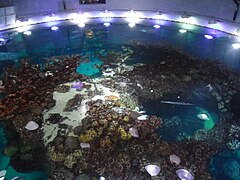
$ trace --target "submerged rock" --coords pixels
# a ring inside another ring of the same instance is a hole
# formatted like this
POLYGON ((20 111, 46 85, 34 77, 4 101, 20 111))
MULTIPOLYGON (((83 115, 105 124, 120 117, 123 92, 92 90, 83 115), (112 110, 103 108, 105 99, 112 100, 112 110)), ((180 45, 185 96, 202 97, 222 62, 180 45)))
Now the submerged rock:
POLYGON ((79 144, 78 139, 79 138, 70 136, 66 138, 64 144, 64 145, 65 150, 69 151, 68 150, 72 151, 78 149, 79 149, 79 144))
POLYGON ((57 86, 55 90, 59 93, 65 93, 69 91, 70 89, 70 87, 66 85, 60 85, 58 86, 57 86))
POLYGON ((235 94, 234 94, 231 99, 230 101, 230 105, 231 109, 233 112, 234 113, 238 115, 240 115, 240 92, 239 92, 235 94))
POLYGON ((18 151, 18 147, 10 145, 11 146, 9 146, 5 148, 3 153, 4 153, 5 156, 9 156, 10 157, 14 156, 14 154, 18 151))
POLYGON ((83 97, 81 94, 77 94, 73 97, 75 98, 70 99, 67 103, 64 109, 64 111, 72 111, 78 108, 81 104, 83 97))
POLYGON ((46 118, 46 122, 52 123, 53 124, 57 124, 63 122, 65 118, 63 117, 58 113, 53 113, 55 114, 50 114, 50 116, 47 120, 46 118))
POLYGON ((90 180, 90 179, 87 175, 83 174, 78 176, 74 179, 77 180, 90 180))
POLYGON ((84 128, 82 127, 84 126, 78 126, 74 128, 73 131, 75 135, 80 135, 82 132, 84 128))

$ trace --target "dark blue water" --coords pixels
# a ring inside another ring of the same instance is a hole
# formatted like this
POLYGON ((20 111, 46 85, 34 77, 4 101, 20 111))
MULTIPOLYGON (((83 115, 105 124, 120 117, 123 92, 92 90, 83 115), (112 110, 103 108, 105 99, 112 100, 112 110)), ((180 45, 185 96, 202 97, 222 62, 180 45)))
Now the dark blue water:
POLYGON ((229 150, 225 150, 219 153, 213 157, 212 158, 209 166, 212 173, 214 177, 214 180, 240 180, 240 149, 238 149, 234 151, 229 150))

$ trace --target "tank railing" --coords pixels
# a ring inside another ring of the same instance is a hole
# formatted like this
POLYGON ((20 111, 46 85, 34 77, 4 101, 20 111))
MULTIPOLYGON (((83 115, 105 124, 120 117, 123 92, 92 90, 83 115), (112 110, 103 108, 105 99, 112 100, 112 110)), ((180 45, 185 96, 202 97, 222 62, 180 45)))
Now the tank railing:
MULTIPOLYGON (((144 13, 143 14, 143 16, 138 18, 141 19, 157 19, 153 16, 158 12, 164 15, 168 16, 168 14, 170 18, 163 17, 162 19, 160 16, 159 20, 163 20, 176 22, 185 23, 187 24, 187 22, 183 22, 178 20, 178 16, 180 19, 180 16, 184 13, 192 17, 198 18, 205 22, 198 24, 200 23, 192 23, 190 24, 205 27, 222 31, 229 34, 238 35, 237 31, 237 27, 239 27, 240 26, 240 22, 238 22, 230 20, 221 19, 216 17, 188 12, 176 11, 168 11, 159 9, 153 10, 148 10, 132 9, 136 12, 144 13), (214 21, 223 23, 227 26, 232 30, 223 29, 208 27, 210 20, 214 20, 214 21)), ((102 12, 105 12, 106 9, 109 12, 113 13, 111 18, 123 18, 125 17, 125 13, 131 10, 130 8, 116 9, 103 7, 99 7, 99 10, 87 8, 66 10, 67 11, 61 11, 53 12, 47 11, 39 13, 35 13, 30 15, 20 16, 18 18, 36 19, 36 22, 28 24, 30 25, 34 25, 35 24, 48 22, 49 21, 39 20, 42 18, 48 16, 57 15, 55 16, 60 18, 52 21, 58 21, 71 20, 71 13, 82 13, 86 12, 93 15, 87 18, 90 18, 88 19, 95 18, 102 18, 103 14, 99 14, 102 12)), ((10 24, 12 25, 1 27, 0 29, 1 31, 16 28, 15 24, 10 24)))
MULTIPOLYGON (((60 10, 55 12, 47 11, 37 13, 27 14, 19 16, 17 17, 25 17, 32 18, 30 17, 45 15, 52 14, 52 13, 57 15, 57 14, 61 15, 69 13, 87 12, 96 11, 103 11, 105 10, 117 12, 124 11, 128 11, 132 10, 142 12, 147 12, 151 13, 156 12, 160 12, 164 14, 177 14, 182 15, 180 14, 186 13, 192 16, 197 17, 202 17, 210 20, 211 19, 217 20, 217 21, 221 22, 225 22, 235 24, 238 26, 240 25, 240 22, 237 22, 233 20, 225 19, 213 16, 200 14, 191 12, 175 11, 170 11, 158 9, 154 10, 146 10, 138 9, 124 8, 120 9, 104 8, 102 7, 98 9, 97 9, 93 7, 91 8, 82 8, 74 9, 60 10)), ((237 1, 239 0, 235 0, 233 1, 237 1)))

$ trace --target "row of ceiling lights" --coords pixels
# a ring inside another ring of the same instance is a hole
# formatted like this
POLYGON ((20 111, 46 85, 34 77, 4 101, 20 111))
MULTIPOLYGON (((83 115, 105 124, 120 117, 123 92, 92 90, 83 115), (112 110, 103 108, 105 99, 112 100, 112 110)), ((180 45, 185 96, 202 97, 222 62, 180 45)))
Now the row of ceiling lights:
MULTIPOLYGON (((137 19, 139 19, 140 18, 138 14, 133 10, 132 10, 128 13, 127 18, 130 24, 128 24, 131 28, 135 27, 137 19)), ((85 25, 86 18, 89 18, 85 16, 84 16, 80 22, 77 18, 78 25, 79 27, 83 28, 85 25)), ((22 30, 21 26, 18 32, 23 32, 23 34, 27 35, 31 35, 31 31, 27 30, 27 31, 22 30)), ((182 19, 187 19, 191 17, 193 17, 192 16, 184 12, 181 16, 182 19)), ((102 13, 104 13, 106 17, 104 18, 109 18, 111 17, 111 13, 107 10, 106 10, 102 13)), ((212 35, 206 34, 203 36, 207 39, 212 40, 214 37, 212 35)), ((212 19, 208 21, 208 24, 216 24, 218 21, 212 18, 212 19)), ((238 49, 240 48, 240 44, 236 43, 235 43, 232 45, 234 49, 238 49)), ((106 21, 106 22, 103 23, 104 26, 109 27, 111 23, 106 21)), ((51 30, 55 31, 59 29, 57 26, 53 26, 52 28, 51 26, 51 30)), ((26 19, 22 20, 17 20, 18 24, 20 22, 26 22, 30 19, 26 19)), ((161 26, 159 24, 155 24, 153 27, 157 29, 159 29, 161 26)), ((188 31, 185 29, 180 29, 179 32, 181 33, 185 33, 188 31)), ((157 19, 159 19, 159 15, 160 16, 164 13, 158 12, 155 14, 157 15, 157 19)), ((55 16, 54 14, 50 14, 51 15, 47 16, 51 18, 55 16)), ((0 42, 4 42, 5 40, 2 38, 0 38, 0 42)), ((83 15, 85 15, 85 13, 80 14, 83 15)), ((240 29, 236 30, 240 32, 240 29)), ((76 17, 79 18, 78 16, 76 17)), ((73 20, 75 19, 74 17, 73 20)), ((77 15, 76 13, 75 15, 77 15)))

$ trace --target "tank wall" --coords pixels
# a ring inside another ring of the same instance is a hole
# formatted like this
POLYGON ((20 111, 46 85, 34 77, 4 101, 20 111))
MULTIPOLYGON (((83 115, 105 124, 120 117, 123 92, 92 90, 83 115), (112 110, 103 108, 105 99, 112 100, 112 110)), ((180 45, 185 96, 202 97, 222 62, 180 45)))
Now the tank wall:
MULTIPOLYGON (((102 10, 109 9, 107 10, 122 9, 147 10, 157 10, 165 12, 176 11, 193 13, 202 15, 215 17, 226 20, 231 21, 232 19, 235 8, 234 2, 230 0, 203 0, 199 1, 193 0, 106 0, 106 4, 90 5, 80 5, 78 0, 14 0, 14 4, 16 8, 17 15, 21 16, 26 15, 39 13, 64 11, 64 3, 67 10, 102 10)), ((240 22, 240 14, 237 18, 237 22, 240 22)))

